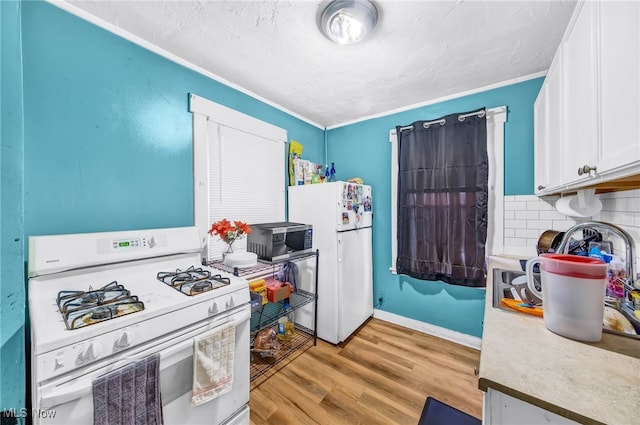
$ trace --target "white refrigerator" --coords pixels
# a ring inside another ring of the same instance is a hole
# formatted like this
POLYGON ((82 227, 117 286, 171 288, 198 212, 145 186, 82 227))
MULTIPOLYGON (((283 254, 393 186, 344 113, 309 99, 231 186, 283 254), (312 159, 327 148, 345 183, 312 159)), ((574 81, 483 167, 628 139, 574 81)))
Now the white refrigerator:
POLYGON ((340 181, 328 183, 294 186, 288 188, 288 221, 313 225, 313 248, 319 250, 317 316, 316 328, 318 337, 333 344, 337 344, 344 341, 373 314, 372 243, 372 215, 373 217, 371 186, 340 181))

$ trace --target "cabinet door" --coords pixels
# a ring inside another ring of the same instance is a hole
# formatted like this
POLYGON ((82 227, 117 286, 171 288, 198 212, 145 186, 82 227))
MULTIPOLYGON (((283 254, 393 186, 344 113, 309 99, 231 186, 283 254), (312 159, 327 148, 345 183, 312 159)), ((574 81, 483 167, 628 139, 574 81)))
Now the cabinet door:
POLYGON ((599 155, 598 174, 614 172, 624 167, 640 161, 640 33, 639 25, 640 19, 640 3, 635 1, 631 2, 600 2, 600 61, 601 139, 599 146, 599 155))
POLYGON ((503 393, 499 391, 489 388, 483 399, 483 424, 494 425, 520 425, 537 424, 560 425, 576 425, 578 423, 567 418, 528 403, 524 401, 503 393))
POLYGON ((563 138, 564 114, 562 84, 562 69, 563 53, 562 46, 560 46, 545 79, 542 96, 543 103, 535 106, 541 109, 536 111, 536 121, 539 114, 542 122, 536 122, 536 131, 543 135, 539 145, 536 137, 536 171, 541 174, 544 183, 536 185, 536 193, 548 192, 560 186, 562 182, 562 165, 563 153, 561 149, 563 138), (538 191, 538 186, 544 187, 538 191), (541 128, 537 129, 539 124, 541 128))
POLYGON ((548 181, 546 155, 547 150, 548 124, 546 115, 548 110, 547 99, 547 85, 543 84, 534 104, 534 190, 536 194, 543 194, 548 187, 548 181))
POLYGON ((563 183, 571 183, 589 178, 589 173, 580 175, 577 170, 585 166, 595 167, 597 158, 598 125, 597 118, 597 83, 596 66, 597 62, 596 17, 597 2, 585 2, 577 5, 577 7, 583 6, 569 28, 563 45, 563 78, 564 110, 563 165, 562 179, 563 183))

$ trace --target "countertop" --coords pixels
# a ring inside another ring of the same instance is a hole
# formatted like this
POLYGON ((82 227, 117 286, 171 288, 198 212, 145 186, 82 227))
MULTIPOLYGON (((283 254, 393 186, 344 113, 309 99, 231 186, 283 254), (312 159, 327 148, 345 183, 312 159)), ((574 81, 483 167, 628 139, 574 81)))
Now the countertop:
POLYGON ((557 335, 546 329, 543 319, 505 311, 492 307, 493 292, 492 269, 499 268, 520 270, 517 258, 490 257, 489 266, 479 376, 479 388, 484 391, 491 388, 581 423, 625 424, 640 423, 640 340, 604 333, 601 341, 596 343, 579 342, 557 335))

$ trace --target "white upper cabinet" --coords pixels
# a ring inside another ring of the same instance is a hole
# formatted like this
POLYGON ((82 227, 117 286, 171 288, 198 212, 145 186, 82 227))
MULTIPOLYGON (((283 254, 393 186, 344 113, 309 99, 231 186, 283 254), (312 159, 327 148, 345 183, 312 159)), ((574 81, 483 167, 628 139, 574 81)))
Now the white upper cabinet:
POLYGON ((558 148, 562 132, 563 121, 562 94, 562 56, 561 49, 554 59, 534 105, 534 135, 535 139, 534 168, 535 193, 539 194, 559 187, 561 183, 561 176, 559 172, 562 162, 562 153, 558 148))
POLYGON ((640 1, 586 1, 578 3, 546 78, 535 106, 535 193, 539 195, 569 191, 640 174, 640 1))
MULTIPOLYGON (((541 88, 534 104, 534 135, 535 139, 534 150, 534 173, 535 193, 537 194, 542 192, 549 188, 546 162, 547 152, 549 140, 547 131, 548 127, 547 113, 548 111, 548 85, 544 84, 541 88)), ((547 82, 550 75, 547 73, 547 82)))
POLYGON ((572 20, 565 34, 565 40, 562 47, 563 62, 564 134, 562 148, 563 158, 561 183, 571 183, 576 181, 585 180, 590 177, 589 173, 583 173, 583 167, 595 168, 597 160, 597 142, 598 138, 597 111, 597 88, 596 13, 597 3, 587 2, 576 6, 581 9, 575 20, 572 20))
POLYGON ((598 173, 604 175, 608 173, 624 172, 623 168, 631 166, 640 160, 640 1, 614 2, 607 1, 599 5, 600 29, 600 117, 601 127, 599 151, 598 173))

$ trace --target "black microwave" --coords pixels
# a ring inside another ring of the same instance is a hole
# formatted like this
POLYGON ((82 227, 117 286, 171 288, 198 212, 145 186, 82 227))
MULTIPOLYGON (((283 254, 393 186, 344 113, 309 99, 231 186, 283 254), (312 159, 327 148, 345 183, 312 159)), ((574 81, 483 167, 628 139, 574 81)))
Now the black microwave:
POLYGON ((267 261, 279 261, 304 255, 313 252, 312 245, 312 225, 289 222, 276 222, 274 223, 265 223, 251 224, 251 233, 247 235, 247 251, 256 253, 259 259, 267 261))

